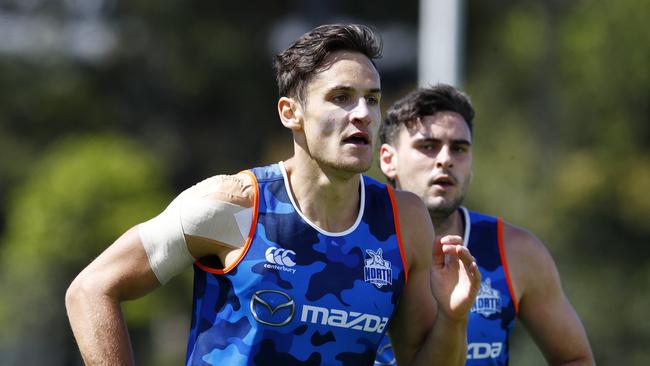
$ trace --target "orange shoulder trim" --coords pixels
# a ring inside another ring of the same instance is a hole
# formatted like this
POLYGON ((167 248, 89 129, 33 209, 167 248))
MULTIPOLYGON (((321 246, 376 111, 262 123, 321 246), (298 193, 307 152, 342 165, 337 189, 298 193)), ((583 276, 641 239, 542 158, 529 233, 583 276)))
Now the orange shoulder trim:
POLYGON ((405 274, 405 286, 408 280, 408 267, 404 250, 399 222, 397 205, 395 199, 393 190, 391 186, 387 184, 386 186, 388 191, 392 207, 395 227, 398 244, 403 265, 405 274))
POLYGON ((257 223, 259 204, 259 186, 256 178, 254 174, 250 171, 247 170, 242 172, 248 174, 251 178, 255 187, 255 192, 253 206, 253 215, 251 225, 246 242, 238 258, 229 266, 223 269, 216 269, 205 265, 197 261, 195 263, 199 268, 207 272, 215 274, 226 274, 235 268, 241 261, 245 256, 250 247, 255 231, 257 223))
POLYGON ((518 315, 519 306, 510 275, 507 263, 503 242, 503 221, 500 216, 497 220, 497 229, 498 243, 499 251, 503 268, 512 300, 513 300, 515 311, 515 315, 518 315))

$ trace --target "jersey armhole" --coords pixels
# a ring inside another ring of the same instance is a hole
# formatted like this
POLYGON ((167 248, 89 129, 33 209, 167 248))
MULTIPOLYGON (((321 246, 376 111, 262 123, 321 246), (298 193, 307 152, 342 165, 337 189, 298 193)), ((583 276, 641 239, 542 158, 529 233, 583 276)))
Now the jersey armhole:
POLYGON ((259 201, 259 185, 255 176, 251 171, 247 170, 239 173, 245 173, 249 175, 253 181, 255 188, 255 192, 253 202, 253 215, 247 239, 245 244, 239 256, 230 266, 220 269, 213 268, 201 263, 197 260, 194 264, 203 271, 215 274, 226 274, 234 269, 241 261, 245 256, 251 245, 257 224, 259 201))
POLYGON ((518 315, 519 306, 510 275, 507 263, 503 242, 503 221, 500 216, 497 220, 497 232, 499 252, 501 259, 503 269, 510 293, 514 305, 515 311, 515 315, 518 315))
POLYGON ((402 262, 404 268, 405 278, 405 286, 408 280, 408 267, 404 250, 399 222, 397 205, 395 199, 393 190, 390 185, 386 184, 387 190, 388 191, 392 207, 395 228, 398 245, 402 262))

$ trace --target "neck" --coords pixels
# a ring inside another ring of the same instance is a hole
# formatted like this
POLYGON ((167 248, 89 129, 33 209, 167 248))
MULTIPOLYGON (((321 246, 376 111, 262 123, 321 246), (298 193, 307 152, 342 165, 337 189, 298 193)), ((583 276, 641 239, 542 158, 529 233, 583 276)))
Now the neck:
POLYGON ((435 213, 430 211, 430 215, 433 223, 436 236, 455 235, 464 236, 464 226, 463 219, 461 215, 461 211, 457 209, 449 215, 443 216, 436 215, 435 213))
POLYGON ((359 195, 360 174, 340 174, 340 172, 330 172, 324 169, 313 160, 298 159, 294 157, 284 162, 291 191, 298 210, 313 223, 323 230, 331 232, 341 232, 351 227, 355 222, 359 212, 360 193, 359 195))

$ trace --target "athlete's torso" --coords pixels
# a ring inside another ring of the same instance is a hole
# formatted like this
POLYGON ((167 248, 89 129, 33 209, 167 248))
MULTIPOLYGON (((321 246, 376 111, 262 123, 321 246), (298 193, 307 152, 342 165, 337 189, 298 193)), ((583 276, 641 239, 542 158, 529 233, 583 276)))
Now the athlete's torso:
POLYGON ((227 272, 212 269, 199 263, 195 264, 195 288, 192 323, 188 345, 187 365, 372 365, 377 346, 396 307, 404 285, 405 269, 394 223, 391 199, 385 186, 364 176, 360 190, 360 214, 355 224, 345 232, 331 233, 319 229, 300 214, 286 185, 282 165, 275 165, 252 169, 258 185, 255 231, 236 266, 227 272))
MULTIPOLYGON (((507 365, 509 357, 509 347, 508 339, 513 326, 516 314, 515 305, 507 276, 507 265, 503 251, 501 225, 500 219, 460 208, 459 212, 463 215, 465 226, 464 241, 471 253, 475 257, 482 276, 482 283, 476 300, 469 315, 468 332, 468 343, 467 366, 507 365)), ((375 365, 396 365, 388 337, 385 337, 379 347, 375 365)))
POLYGON ((467 223, 467 216, 471 225, 471 231, 467 243, 468 248, 477 261, 482 277, 481 287, 470 313, 468 331, 468 352, 466 365, 471 366, 498 365, 507 365, 509 358, 509 336, 513 326, 516 314, 515 306, 507 272, 507 264, 503 250, 502 233, 502 222, 497 218, 462 209, 467 223))

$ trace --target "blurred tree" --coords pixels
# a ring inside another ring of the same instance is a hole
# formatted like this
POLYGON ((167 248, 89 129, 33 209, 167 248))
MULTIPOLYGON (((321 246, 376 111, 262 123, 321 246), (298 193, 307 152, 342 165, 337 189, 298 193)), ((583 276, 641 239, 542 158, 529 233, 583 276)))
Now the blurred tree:
MULTIPOLYGON (((66 319, 63 299, 66 288, 74 276, 120 234, 133 225, 155 215, 171 197, 160 163, 133 142, 115 135, 71 137, 55 144, 35 166, 26 182, 14 191, 10 205, 7 228, 0 257, 1 265, 0 288, 4 295, 0 310, 0 341, 4 364, 71 364, 79 358, 66 319)), ((127 317, 135 333, 147 331, 149 321, 156 310, 148 306, 148 297, 127 307, 127 317)), ((167 301, 175 302, 168 292, 167 301)))
MULTIPOLYGON (((417 18, 417 2, 291 0, 247 2, 244 10, 239 2, 173 1, 162 2, 101 0, 84 1, 8 0, 0 5, 0 200, 0 284, 6 299, 0 306, 0 364, 72 364, 79 361, 63 312, 63 290, 75 274, 127 227, 158 213, 173 194, 207 176, 283 159, 291 153, 290 137, 277 120, 275 85, 271 68, 272 56, 288 39, 274 39, 276 29, 308 28, 325 22, 354 21, 375 25, 381 31, 399 30, 385 39, 386 59, 379 63, 386 106, 415 85, 415 59, 391 66, 389 51, 413 41, 417 18), (74 47, 103 44, 106 53, 94 58, 74 47), (16 39, 38 44, 32 51, 17 47, 16 39), (55 140, 77 135, 51 147, 55 140), (130 135, 130 143, 114 137, 130 135), (142 148, 159 158, 155 161, 142 148)), ((644 22, 650 15, 650 3, 636 0, 566 2, 501 0, 488 2, 467 2, 466 86, 478 112, 475 134, 475 177, 468 206, 496 214, 533 231, 546 243, 559 266, 566 292, 583 319, 599 364, 650 364, 643 347, 650 342, 650 328, 643 319, 650 299, 650 224, 650 126, 650 35, 644 22)), ((189 277, 183 275, 152 295, 126 306, 139 364, 180 364, 188 325, 189 277)), ((545 363, 524 333, 516 333, 512 364, 539 365, 545 363)), ((382 178, 375 166, 370 174, 382 178)))
MULTIPOLYGON (((71 364, 80 362, 63 312, 63 290, 76 273, 127 227, 156 214, 172 194, 154 195, 159 190, 178 192, 204 177, 286 158, 291 152, 290 134, 279 123, 276 112, 276 89, 271 65, 274 54, 290 42, 289 38, 276 37, 275 29, 291 29, 292 20, 299 19, 298 33, 325 22, 357 21, 399 30, 412 30, 417 8, 417 3, 377 5, 374 1, 300 1, 249 1, 244 12, 240 2, 173 1, 163 2, 96 0, 87 1, 7 0, 0 5, 0 154, 0 199, 0 257, 3 263, 14 263, 1 270, 0 285, 12 294, 12 300, 0 305, 0 364, 71 364), (125 154, 142 155, 141 145, 157 156, 151 176, 164 169, 165 177, 119 184, 108 160, 122 161, 122 169, 145 169, 132 165, 149 165, 125 154), (88 146, 108 144, 107 139, 92 136, 107 134, 130 136, 129 148, 124 152, 116 145, 99 152, 88 146), (34 215, 40 229, 21 232, 19 227, 30 227, 34 215), (66 146, 71 155, 66 158, 59 152, 66 146), (86 165, 86 171, 64 167, 86 165), (103 51, 88 55, 83 49, 103 51), (57 173, 55 165, 66 169, 57 173), (61 181, 54 187, 49 181, 61 181), (23 314, 39 314, 38 318, 23 314)), ((189 277, 182 276, 146 298, 125 306, 139 364, 178 364, 182 362, 189 321, 189 277)), ((392 72, 387 70, 385 86, 415 72, 410 68, 397 69, 393 60, 392 72)))
MULTIPOLYGON (((618 1, 614 3, 584 0, 570 3, 557 1, 477 3, 470 7, 467 88, 472 96, 477 110, 475 153, 475 178, 470 199, 472 205, 503 216, 507 220, 532 230, 547 244, 561 272, 566 293, 584 320, 598 364, 649 365, 650 357, 641 345, 650 342, 650 332, 643 308, 650 304, 650 247, 650 226, 647 219, 650 215, 650 134, 647 121, 650 117, 650 37, 643 20, 650 15, 650 4, 633 0, 618 1)), ((517 325, 511 355, 514 364, 544 365, 542 356, 517 325)))

